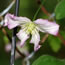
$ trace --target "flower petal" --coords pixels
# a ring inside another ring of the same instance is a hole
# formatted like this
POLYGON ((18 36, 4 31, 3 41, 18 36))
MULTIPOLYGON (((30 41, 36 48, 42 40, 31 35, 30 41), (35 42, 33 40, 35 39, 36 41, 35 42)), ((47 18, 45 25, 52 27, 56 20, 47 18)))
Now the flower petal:
POLYGON ((31 22, 31 20, 25 17, 17 17, 11 14, 7 14, 5 17, 4 22, 5 22, 4 26, 8 26, 9 29, 11 29, 15 27, 20 25, 25 24, 28 22, 31 22))
POLYGON ((40 36, 37 30, 34 30, 32 33, 32 38, 30 42, 31 43, 35 44, 34 45, 34 50, 37 51, 40 47, 39 43, 40 41, 40 36))
POLYGON ((14 19, 14 15, 8 14, 5 16, 4 22, 5 22, 4 26, 8 26, 9 29, 11 29, 19 25, 18 21, 14 21, 13 17, 14 19))
POLYGON ((42 32, 48 33, 53 35, 57 35, 59 30, 59 25, 54 22, 49 22, 51 21, 41 19, 37 19, 37 20, 33 22, 36 23, 38 26, 38 30, 40 30, 42 32))
POLYGON ((21 40, 21 44, 19 45, 23 46, 26 40, 29 38, 28 34, 26 34, 26 32, 22 30, 21 30, 17 33, 17 37, 21 40))

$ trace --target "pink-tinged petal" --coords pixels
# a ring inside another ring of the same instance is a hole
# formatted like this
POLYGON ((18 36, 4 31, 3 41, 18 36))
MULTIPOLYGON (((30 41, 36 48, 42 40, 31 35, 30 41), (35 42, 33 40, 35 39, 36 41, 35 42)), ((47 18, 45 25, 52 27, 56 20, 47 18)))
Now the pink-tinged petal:
POLYGON ((26 35, 26 32, 22 30, 20 30, 17 34, 17 36, 21 41, 20 45, 23 46, 25 42, 29 37, 27 33, 26 35))
POLYGON ((8 15, 6 15, 4 19, 4 26, 7 26, 8 19, 8 15))
POLYGON ((8 14, 5 16, 4 22, 5 22, 4 26, 8 26, 9 29, 15 28, 16 26, 20 25, 18 21, 14 21, 13 17, 14 19, 14 15, 8 14))
MULTIPOLYGON (((20 52, 24 54, 26 56, 30 55, 29 54, 28 47, 27 48, 26 43, 21 49, 20 45, 20 41, 16 42, 16 45, 20 52)), ((5 45, 5 50, 6 52, 10 52, 11 50, 11 43, 9 43, 5 45)), ((18 52, 16 52, 15 59, 20 58, 21 57, 18 52)))
POLYGON ((9 29, 11 29, 17 26, 24 24, 28 23, 26 22, 31 22, 31 20, 25 17, 17 17, 11 14, 6 14, 4 21, 5 22, 4 26, 8 26, 9 29))
POLYGON ((11 44, 7 44, 5 47, 5 51, 8 52, 11 50, 11 44))
POLYGON ((37 45, 39 46, 34 46, 34 51, 38 51, 41 46, 42 45, 37 45))
POLYGON ((30 55, 29 54, 28 48, 26 44, 26 42, 22 48, 21 49, 20 43, 22 42, 18 41, 16 45, 21 53, 22 53, 26 56, 30 55))
POLYGON ((38 30, 37 32, 36 30, 32 32, 32 38, 30 42, 31 43, 35 44, 34 45, 34 51, 37 51, 40 47, 39 43, 40 41, 40 36, 38 32, 38 30))
POLYGON ((26 17, 16 17, 15 15, 14 20, 19 21, 21 21, 18 23, 24 24, 32 21, 28 18, 26 17))
POLYGON ((51 22, 47 20, 42 19, 38 19, 35 21, 33 22, 36 23, 38 26, 38 28, 36 28, 42 32, 48 33, 53 35, 57 35, 59 30, 59 25, 54 22, 51 22))

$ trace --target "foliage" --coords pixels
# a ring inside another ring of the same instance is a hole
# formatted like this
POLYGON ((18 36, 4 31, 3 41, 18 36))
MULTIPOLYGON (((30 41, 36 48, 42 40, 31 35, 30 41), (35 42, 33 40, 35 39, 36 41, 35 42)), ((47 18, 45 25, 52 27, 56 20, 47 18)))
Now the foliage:
POLYGON ((62 1, 58 3, 55 9, 56 17, 56 19, 60 19, 65 18, 65 0, 62 0, 62 1))
POLYGON ((52 56, 44 55, 38 58, 38 59, 34 61, 32 65, 65 65, 65 60, 61 60, 54 57, 52 56))
MULTIPOLYGON (((33 57, 32 55, 32 57, 30 61, 31 61, 31 65, 65 65, 65 59, 62 58, 65 58, 65 48, 64 44, 65 40, 65 0, 24 0, 20 0, 20 3, 19 16, 22 16, 30 18, 32 21, 36 12, 40 6, 40 4, 38 4, 38 1, 42 1, 41 2, 43 1, 44 3, 42 6, 46 9, 48 13, 47 14, 42 11, 41 7, 36 17, 36 19, 39 18, 48 19, 55 22, 59 24, 60 26, 59 32, 62 37, 60 38, 61 37, 49 35, 45 41, 46 42, 42 43, 40 50, 38 50, 35 54, 37 55, 33 57), (53 14, 52 13, 56 14, 51 18, 49 17, 53 14), (47 15, 49 12, 49 16, 47 15), (62 41, 61 39, 62 38, 62 41), (44 56, 41 56, 42 55, 44 56), (55 56, 57 57, 54 57, 55 56), (36 59, 37 58, 39 59, 36 59)), ((3 32, 1 28, 0 29, 0 62, 1 60, 0 65, 9 65, 10 59, 10 51, 8 54, 5 50, 5 45, 10 43, 6 36, 3 32)), ((0 12, 1 12, 10 4, 12 0, 8 1, 10 0, 0 0, 0 12)), ((31 39, 29 39, 25 42, 27 43, 27 47, 29 50, 27 51, 32 52, 33 52, 33 43, 32 46, 30 43, 29 45, 29 40, 31 39)), ((9 36, 12 38, 12 30, 10 30, 6 27, 5 29, 9 36)), ((15 64, 16 65, 21 65, 21 61, 22 59, 23 61, 23 57, 21 60, 21 56, 20 59, 16 59, 15 64)), ((15 5, 13 5, 13 6, 10 10, 9 12, 12 13, 14 13, 14 9, 15 5)), ((41 40, 45 35, 45 33, 40 33, 41 37, 41 40)), ((5 16, 4 14, 3 18, 5 16)))

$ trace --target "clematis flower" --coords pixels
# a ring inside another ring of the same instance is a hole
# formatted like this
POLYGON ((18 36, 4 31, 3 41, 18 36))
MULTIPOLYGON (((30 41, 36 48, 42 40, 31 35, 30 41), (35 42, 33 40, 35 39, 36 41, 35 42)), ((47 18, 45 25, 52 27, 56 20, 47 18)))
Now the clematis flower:
POLYGON ((35 51, 39 49, 40 47, 39 43, 40 41, 40 36, 39 31, 43 32, 44 33, 48 33, 53 35, 57 35, 59 29, 59 25, 54 22, 51 22, 45 19, 38 19, 32 22, 29 18, 25 17, 17 17, 11 14, 6 14, 4 21, 5 22, 4 26, 8 26, 9 29, 12 29, 18 26, 22 28, 21 29, 17 34, 17 36, 21 41, 20 45, 23 46, 25 42, 30 36, 31 33, 32 37, 30 43, 33 43, 34 45, 34 49, 35 51))

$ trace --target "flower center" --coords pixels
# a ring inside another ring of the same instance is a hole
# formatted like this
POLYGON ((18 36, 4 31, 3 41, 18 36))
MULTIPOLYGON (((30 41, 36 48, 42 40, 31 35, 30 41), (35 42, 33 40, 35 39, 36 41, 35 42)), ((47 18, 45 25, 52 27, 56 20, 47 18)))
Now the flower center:
POLYGON ((25 24, 25 27, 24 25, 26 33, 29 33, 27 34, 31 33, 32 35, 32 31, 36 28, 36 25, 32 22, 28 22, 30 23, 25 24))

